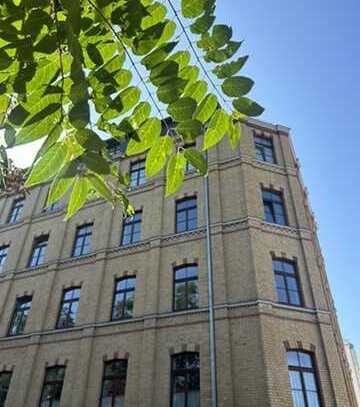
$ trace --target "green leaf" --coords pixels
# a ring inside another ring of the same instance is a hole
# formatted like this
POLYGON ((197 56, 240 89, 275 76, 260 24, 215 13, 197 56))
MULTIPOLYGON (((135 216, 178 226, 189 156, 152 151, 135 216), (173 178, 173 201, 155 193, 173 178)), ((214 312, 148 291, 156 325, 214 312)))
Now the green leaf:
POLYGON ((185 156, 183 152, 178 152, 170 157, 167 167, 166 194, 168 196, 178 191, 182 184, 184 179, 186 162, 185 156))
POLYGON ((165 166, 168 156, 172 153, 173 143, 171 136, 166 135, 166 136, 158 138, 149 151, 146 158, 145 169, 147 177, 153 177, 165 166))
POLYGON ((263 113, 265 109, 257 103, 250 99, 245 97, 241 97, 239 98, 234 100, 233 103, 234 108, 239 112, 247 116, 249 116, 254 117, 259 116, 263 113))
POLYGON ((74 105, 73 106, 70 110, 69 115, 69 120, 72 125, 76 128, 78 129, 85 128, 88 124, 90 120, 90 109, 87 100, 78 103, 74 105))
POLYGON ((167 58, 170 53, 178 43, 179 42, 169 42, 158 48, 153 51, 142 59, 141 62, 148 70, 152 69, 157 65, 162 62, 167 58))
POLYGON ((113 78, 115 81, 117 85, 117 90, 120 90, 126 87, 130 84, 132 77, 132 72, 126 69, 122 69, 120 70, 114 74, 113 78))
POLYGON ((140 140, 141 141, 137 141, 133 139, 130 140, 127 147, 126 154, 130 156, 142 153, 152 147, 152 146, 160 135, 161 131, 161 121, 156 118, 150 118, 139 128, 138 133, 140 140))
POLYGON ((168 81, 173 79, 178 76, 179 67, 177 63, 169 60, 170 61, 165 61, 156 66, 151 72, 150 75, 150 81, 156 86, 160 86, 164 84, 168 81))
POLYGON ((76 173, 77 173, 78 161, 75 160, 66 165, 60 172, 58 176, 54 179, 50 187, 46 206, 49 206, 57 201, 62 198, 74 182, 76 173))
POLYGON ((215 20, 215 16, 207 14, 204 14, 204 15, 198 18, 190 27, 191 32, 194 34, 202 34, 206 32, 210 29, 213 24, 215 20))
POLYGON ((186 67, 182 69, 179 73, 179 77, 188 81, 188 86, 197 80, 199 73, 199 68, 196 66, 186 66, 186 67))
POLYGON ((222 89, 225 94, 231 97, 236 97, 243 96, 249 92, 252 88, 254 84, 254 81, 249 78, 240 76, 235 76, 237 77, 226 78, 222 85, 222 89))
POLYGON ((205 4, 206 4, 205 0, 182 0, 181 3, 181 9, 182 13, 185 18, 195 18, 202 14, 205 10, 205 4))
POLYGON ((3 127, 5 127, 4 136, 6 144, 8 148, 14 146, 16 141, 16 132, 14 128, 8 124, 7 124, 3 127))
POLYGON ((203 150, 206 150, 220 142, 228 130, 229 126, 229 115, 222 109, 216 111, 211 120, 208 128, 206 132, 205 131, 203 150))
POLYGON ((240 71, 248 59, 248 56, 243 56, 245 57, 240 57, 235 61, 221 65, 217 66, 213 69, 213 73, 220 79, 223 79, 231 77, 240 71))
POLYGON ((89 129, 78 129, 74 134, 76 140, 78 144, 82 146, 84 150, 97 152, 101 150, 105 147, 105 143, 101 139, 98 134, 93 131, 89 129))
POLYGON ((185 88, 187 81, 179 78, 174 78, 173 80, 169 81, 162 85, 161 85, 157 91, 157 96, 160 101, 167 104, 174 102, 179 99, 185 88))
POLYGON ((1 48, 0 49, 0 71, 1 71, 7 68, 12 64, 12 60, 6 52, 1 48))
POLYGON ((44 118, 24 127, 17 133, 16 138, 16 145, 19 145, 31 142, 41 138, 49 133, 57 122, 60 120, 60 105, 56 105, 55 111, 45 116, 44 118))
POLYGON ((151 111, 151 105, 147 102, 140 102, 135 108, 128 120, 131 125, 135 129, 139 128, 145 121, 145 120, 149 118, 151 111))
POLYGON ((100 66, 104 64, 104 60, 100 52, 96 46, 95 44, 89 43, 86 48, 87 53, 92 63, 89 67, 89 68, 93 68, 97 66, 100 66))
POLYGON ((189 86, 187 86, 184 92, 184 96, 189 96, 193 99, 198 103, 200 103, 204 97, 207 91, 208 87, 207 82, 203 81, 204 80, 199 80, 189 86))
POLYGON ((105 182, 105 180, 101 177, 95 174, 89 174, 88 173, 87 178, 91 185, 96 191, 98 194, 108 201, 111 202, 113 201, 113 196, 112 192, 105 182))
POLYGON ((181 70, 189 64, 191 57, 191 55, 189 51, 178 51, 170 56, 168 59, 177 63, 179 71, 181 70))
POLYGON ((241 135, 242 128, 241 127, 241 123, 239 122, 234 123, 232 119, 230 119, 229 124, 228 138, 231 146, 234 149, 236 149, 239 143, 241 135))
POLYGON ((179 99, 175 102, 169 105, 168 110, 168 112, 176 122, 179 122, 191 119, 196 108, 197 104, 195 100, 189 97, 184 97, 179 99))
POLYGON ((225 49, 216 50, 208 51, 204 57, 204 58, 206 62, 222 63, 229 59, 233 57, 241 46, 242 42, 236 42, 230 41, 225 49))
POLYGON ((75 180, 74 184, 67 209, 66 220, 70 219, 73 215, 80 210, 86 202, 89 190, 89 183, 86 178, 82 176, 78 176, 75 180))
POLYGON ((108 109, 104 112, 103 117, 106 120, 110 120, 115 118, 125 113, 135 106, 139 100, 141 91, 138 87, 132 86, 122 91, 113 101, 110 105, 108 109))
POLYGON ((228 43, 232 36, 232 28, 226 25, 216 25, 213 27, 212 34, 212 38, 215 43, 217 48, 220 48, 224 46, 228 43))
POLYGON ((106 175, 110 174, 110 165, 103 156, 102 157, 99 153, 93 152, 86 152, 82 157, 83 164, 84 163, 87 167, 87 168, 94 172, 98 174, 106 175))
POLYGON ((208 170, 207 166, 207 162, 203 155, 198 150, 191 148, 186 148, 184 153, 185 157, 190 163, 190 164, 198 170, 201 175, 206 175, 208 170))
POLYGON ((34 165, 26 182, 25 186, 30 187, 35 185, 46 181, 51 178, 59 172, 64 164, 67 154, 67 146, 63 143, 55 143, 38 162, 34 165))
POLYGON ((162 4, 158 2, 156 2, 145 9, 147 10, 148 15, 143 18, 141 22, 141 28, 144 30, 157 24, 163 21, 166 16, 167 12, 167 11, 166 7, 162 4))
POLYGON ((178 132, 183 138, 185 142, 191 142, 195 140, 196 138, 202 134, 202 123, 196 120, 190 119, 192 120, 181 121, 183 122, 178 123, 176 128, 178 132))
POLYGON ((193 117, 203 123, 206 123, 214 113, 218 105, 218 101, 215 95, 211 94, 208 94, 205 98, 200 104, 196 110, 193 117))

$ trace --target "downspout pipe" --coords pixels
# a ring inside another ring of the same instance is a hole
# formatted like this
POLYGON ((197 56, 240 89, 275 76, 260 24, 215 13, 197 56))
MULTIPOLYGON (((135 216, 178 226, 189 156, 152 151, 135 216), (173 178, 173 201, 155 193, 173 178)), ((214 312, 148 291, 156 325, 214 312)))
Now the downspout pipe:
MULTIPOLYGON (((217 382, 216 350, 215 320, 214 309, 214 299, 213 276, 212 245, 210 221, 209 186, 209 178, 208 173, 204 176, 203 182, 204 190, 204 210, 206 229, 206 252, 208 276, 208 303, 209 325, 209 343, 210 365, 211 393, 211 407, 218 407, 217 382)), ((208 155, 206 151, 206 159, 208 162, 208 155)))

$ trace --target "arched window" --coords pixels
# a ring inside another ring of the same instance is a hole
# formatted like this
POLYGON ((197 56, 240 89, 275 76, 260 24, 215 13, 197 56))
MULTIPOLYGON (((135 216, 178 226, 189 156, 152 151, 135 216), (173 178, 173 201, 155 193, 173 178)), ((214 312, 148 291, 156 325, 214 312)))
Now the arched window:
POLYGON ((289 374, 294 407, 319 407, 321 406, 318 383, 314 363, 314 359, 312 354, 307 352, 296 350, 289 350, 287 355, 289 374))
POLYGON ((171 381, 171 407, 200 407, 200 360, 198 352, 187 352, 185 353, 177 354, 172 356, 171 365, 172 374, 171 381))

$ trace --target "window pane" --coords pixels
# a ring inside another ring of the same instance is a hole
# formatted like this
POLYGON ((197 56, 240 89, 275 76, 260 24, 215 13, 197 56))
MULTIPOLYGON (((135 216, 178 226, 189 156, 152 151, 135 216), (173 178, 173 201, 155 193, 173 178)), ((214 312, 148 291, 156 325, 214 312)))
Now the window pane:
POLYGON ((289 301, 287 293, 285 289, 281 289, 279 288, 277 289, 278 297, 278 301, 284 303, 289 303, 289 301))
POLYGON ((198 306, 198 288, 197 281, 190 281, 192 282, 188 282, 187 291, 188 299, 188 303, 187 307, 190 308, 197 308, 198 306))
POLYGON ((312 359, 309 353, 299 352, 300 364, 303 367, 308 368, 312 368, 312 359))
POLYGON ((276 274, 278 275, 275 275, 276 285, 276 287, 281 289, 285 289, 286 285, 285 287, 285 280, 284 276, 280 275, 276 274))
POLYGON ((320 407, 319 398, 317 392, 308 392, 306 393, 308 402, 308 407, 320 407))
POLYGON ((295 291, 289 291, 289 294, 288 292, 290 303, 293 305, 301 305, 301 301, 299 293, 295 291))
POLYGON ((304 378, 304 382, 306 390, 312 391, 316 391, 317 390, 315 378, 313 373, 308 373, 304 372, 303 376, 304 378))
POLYGON ((306 407, 305 404, 304 396, 302 391, 294 391, 296 390, 292 391, 292 392, 294 407, 306 407))
POLYGON ((186 309, 186 283, 184 282, 180 283, 176 283, 175 294, 175 310, 181 310, 186 309))
POLYGON ((290 371, 289 374, 290 379, 291 389, 296 390, 301 390, 302 388, 300 372, 294 371, 290 371))
POLYGON ((299 366, 299 364, 298 353, 295 351, 289 351, 288 353, 287 351, 288 365, 291 366, 299 366))

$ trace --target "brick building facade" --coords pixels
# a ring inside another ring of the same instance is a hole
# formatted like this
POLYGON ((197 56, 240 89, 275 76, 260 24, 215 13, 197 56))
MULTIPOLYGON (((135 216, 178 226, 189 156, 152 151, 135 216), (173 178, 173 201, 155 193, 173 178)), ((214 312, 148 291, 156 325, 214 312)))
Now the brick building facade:
MULTIPOLYGON (((122 157, 118 161, 124 170, 131 169, 132 189, 129 196, 137 212, 133 219, 123 220, 121 210, 99 200, 89 203, 69 221, 64 221, 64 202, 44 210, 48 185, 33 188, 26 197, 9 195, 0 200, 0 406, 15 407, 56 406, 199 407, 210 407, 210 378, 207 294, 207 274, 203 198, 203 178, 189 168, 183 188, 175 197, 164 198, 164 175, 146 181, 141 157, 130 159, 122 157)), ((316 235, 316 229, 287 128, 252 120, 243 129, 240 148, 233 152, 225 141, 209 153, 210 208, 214 271, 214 289, 219 407, 356 407, 355 400, 343 352, 343 345, 316 235)))

